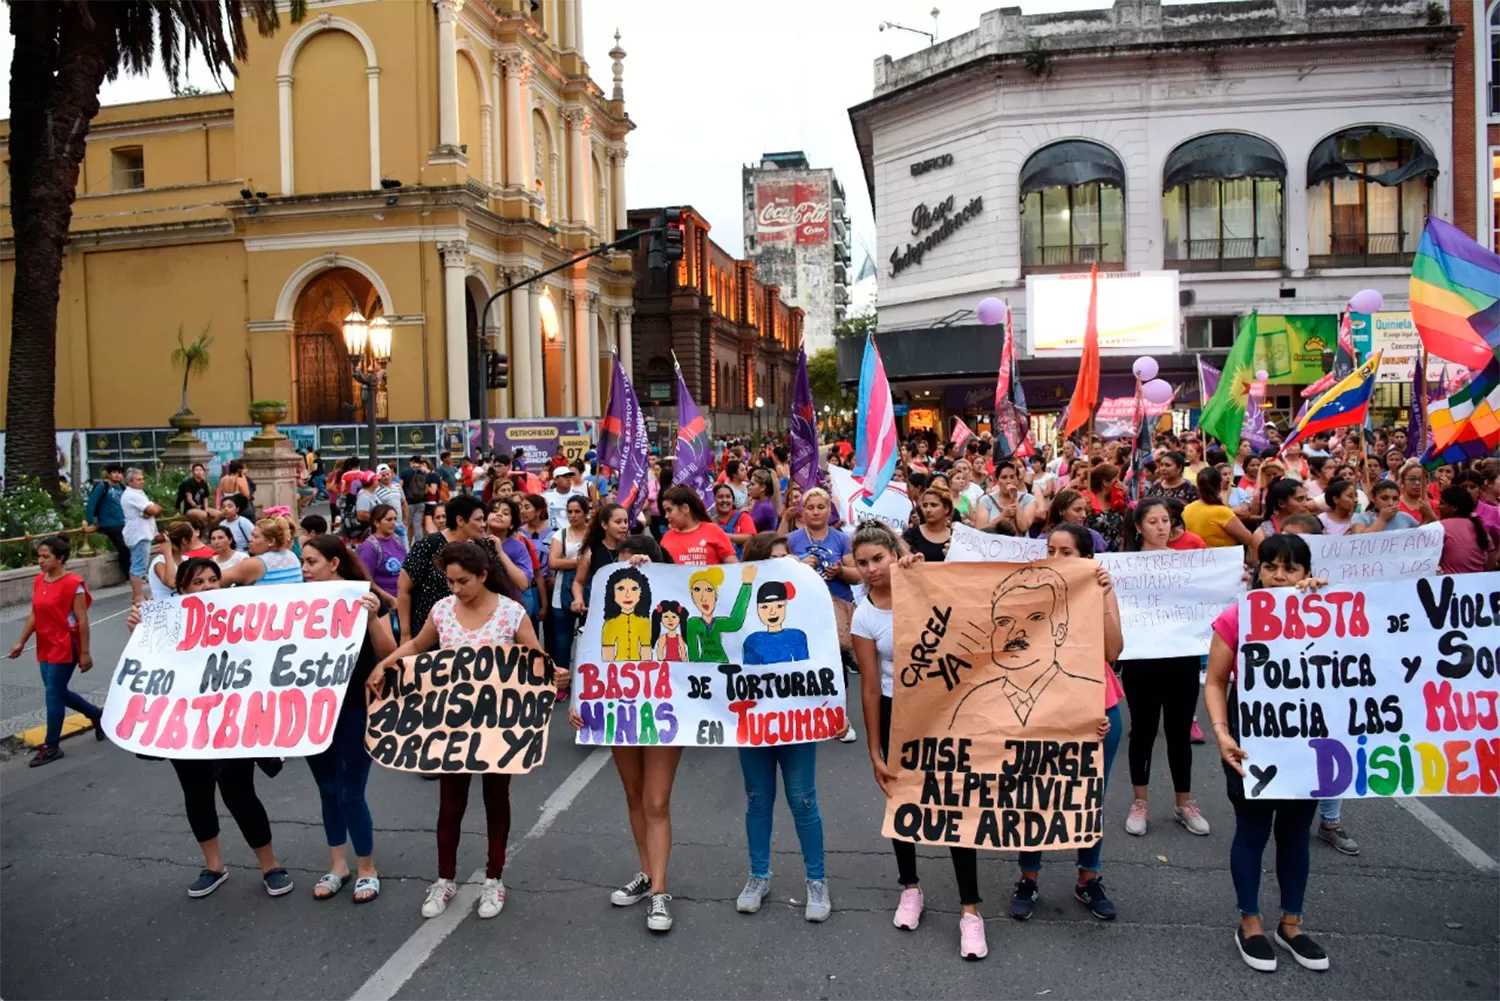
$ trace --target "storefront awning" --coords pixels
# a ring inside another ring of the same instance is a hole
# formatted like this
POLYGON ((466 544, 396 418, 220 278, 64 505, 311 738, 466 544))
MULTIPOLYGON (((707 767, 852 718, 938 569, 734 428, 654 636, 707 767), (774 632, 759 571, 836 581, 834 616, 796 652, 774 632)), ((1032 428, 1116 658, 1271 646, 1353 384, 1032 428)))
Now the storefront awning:
POLYGON ((1288 170, 1279 152, 1269 141, 1252 135, 1224 132, 1197 137, 1176 147, 1167 158, 1163 174, 1163 192, 1196 180, 1243 177, 1285 179, 1288 170))
POLYGON ((1116 154, 1103 145, 1085 140, 1069 140, 1047 146, 1032 154, 1025 162, 1021 170, 1020 183, 1022 197, 1045 188, 1099 182, 1125 189, 1125 172, 1122 163, 1116 154))
POLYGON ((1310 188, 1322 182, 1338 178, 1363 179, 1386 186, 1397 186, 1414 177, 1439 174, 1439 165, 1431 149, 1421 138, 1406 130, 1392 126, 1364 126, 1327 137, 1315 146, 1309 157, 1306 184, 1310 188), (1412 157, 1399 168, 1381 173, 1364 173, 1351 168, 1338 153, 1339 139, 1360 139, 1376 133, 1389 138, 1411 141, 1414 148, 1412 157))

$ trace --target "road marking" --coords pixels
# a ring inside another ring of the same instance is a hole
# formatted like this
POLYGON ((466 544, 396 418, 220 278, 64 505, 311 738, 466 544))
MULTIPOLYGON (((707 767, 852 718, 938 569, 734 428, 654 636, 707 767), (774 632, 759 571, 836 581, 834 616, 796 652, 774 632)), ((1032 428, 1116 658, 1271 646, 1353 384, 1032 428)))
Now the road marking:
POLYGON ((1410 813, 1463 859, 1482 872, 1494 872, 1500 869, 1500 864, 1417 798, 1410 797, 1396 798, 1396 803, 1410 813))
MULTIPOLYGON (((451 935, 473 912, 486 871, 482 867, 475 870, 461 886, 442 915, 425 921, 353 995, 351 1001, 390 1001, 445 939, 451 935)), ((599 747, 581 762, 546 800, 535 823, 518 844, 507 852, 507 861, 514 859, 527 844, 543 836, 561 814, 567 810, 592 779, 610 760, 609 751, 599 747)))

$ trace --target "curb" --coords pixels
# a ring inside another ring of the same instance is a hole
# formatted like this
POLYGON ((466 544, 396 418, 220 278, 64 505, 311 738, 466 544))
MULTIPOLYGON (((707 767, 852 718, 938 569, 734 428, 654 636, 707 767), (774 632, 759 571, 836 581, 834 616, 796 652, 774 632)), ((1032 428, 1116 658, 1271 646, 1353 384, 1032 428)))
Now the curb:
MULTIPOLYGON (((67 715, 64 721, 60 739, 65 740, 70 737, 93 730, 93 722, 81 713, 72 712, 67 715)), ((45 740, 46 726, 43 724, 12 735, 9 739, 20 741, 26 748, 33 749, 41 746, 45 740)))

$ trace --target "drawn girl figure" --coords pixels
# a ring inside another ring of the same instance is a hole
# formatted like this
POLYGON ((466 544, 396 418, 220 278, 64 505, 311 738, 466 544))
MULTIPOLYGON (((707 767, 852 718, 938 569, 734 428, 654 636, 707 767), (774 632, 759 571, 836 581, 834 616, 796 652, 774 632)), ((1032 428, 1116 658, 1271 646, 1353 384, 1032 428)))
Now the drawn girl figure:
POLYGON ((688 620, 684 628, 689 661, 723 663, 728 659, 723 646, 723 638, 726 634, 735 633, 743 627, 751 599, 751 586, 757 570, 753 565, 745 564, 741 572, 741 585, 732 611, 728 617, 714 618, 719 590, 724 581, 724 570, 718 566, 710 566, 695 572, 689 579, 691 601, 700 614, 688 620))
POLYGON ((651 594, 649 581, 642 571, 633 566, 624 566, 610 575, 605 593, 604 617, 601 629, 601 651, 605 659, 619 663, 640 661, 651 650, 652 622, 642 611, 651 607, 651 594))
POLYGON ((681 633, 682 625, 687 617, 685 609, 680 603, 672 600, 665 600, 658 604, 653 613, 651 639, 656 658, 661 661, 684 661, 688 659, 686 645, 681 633))

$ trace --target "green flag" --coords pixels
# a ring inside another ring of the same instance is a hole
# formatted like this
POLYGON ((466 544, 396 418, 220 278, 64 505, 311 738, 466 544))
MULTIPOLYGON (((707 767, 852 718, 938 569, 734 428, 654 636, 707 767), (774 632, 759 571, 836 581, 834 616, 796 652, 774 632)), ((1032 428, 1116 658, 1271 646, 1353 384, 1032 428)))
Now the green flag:
POLYGON ((1243 319, 1217 387, 1211 399, 1204 405, 1199 423, 1200 429, 1222 442, 1229 457, 1237 453, 1249 400, 1249 388, 1254 379, 1254 365, 1257 330, 1257 314, 1253 312, 1243 319))

